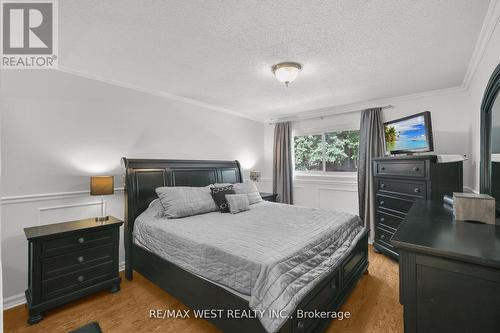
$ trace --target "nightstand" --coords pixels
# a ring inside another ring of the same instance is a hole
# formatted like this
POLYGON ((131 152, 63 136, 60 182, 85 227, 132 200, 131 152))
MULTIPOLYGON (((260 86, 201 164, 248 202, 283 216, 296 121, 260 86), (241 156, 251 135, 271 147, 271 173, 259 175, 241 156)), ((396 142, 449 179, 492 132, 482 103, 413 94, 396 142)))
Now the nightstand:
POLYGON ((272 202, 276 202, 277 198, 277 194, 276 193, 272 193, 260 192, 260 194, 263 200, 272 202))
POLYGON ((108 221, 96 222, 94 218, 27 228, 23 229, 29 244, 28 275, 28 288, 25 293, 29 312, 28 324, 34 324, 43 319, 42 313, 49 309, 53 308, 103 289, 107 289, 111 292, 116 292, 120 290, 119 263, 119 228, 124 222, 120 220, 110 216, 108 221))

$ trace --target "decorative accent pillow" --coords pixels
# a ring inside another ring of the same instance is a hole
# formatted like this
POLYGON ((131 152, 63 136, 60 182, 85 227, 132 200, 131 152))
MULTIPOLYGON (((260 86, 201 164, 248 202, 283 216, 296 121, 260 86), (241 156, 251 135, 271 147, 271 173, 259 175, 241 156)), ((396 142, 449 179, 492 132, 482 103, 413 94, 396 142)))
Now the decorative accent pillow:
POLYGON ((229 209, 226 198, 226 194, 235 194, 235 192, 232 185, 226 185, 228 186, 218 187, 212 187, 211 190, 212 197, 215 203, 218 207, 220 212, 225 213, 229 212, 229 209))
POLYGON ((250 209, 249 204, 248 196, 245 194, 226 194, 226 199, 228 203, 230 213, 235 214, 245 211, 250 209))
POLYGON ((248 198, 250 204, 254 204, 263 201, 263 200, 254 182, 249 180, 247 180, 243 183, 237 183, 233 184, 233 187, 236 194, 247 194, 248 198))
POLYGON ((212 197, 210 187, 162 187, 156 188, 156 192, 164 209, 164 215, 168 218, 178 218, 188 216, 201 214, 209 212, 217 211, 217 207, 212 197))

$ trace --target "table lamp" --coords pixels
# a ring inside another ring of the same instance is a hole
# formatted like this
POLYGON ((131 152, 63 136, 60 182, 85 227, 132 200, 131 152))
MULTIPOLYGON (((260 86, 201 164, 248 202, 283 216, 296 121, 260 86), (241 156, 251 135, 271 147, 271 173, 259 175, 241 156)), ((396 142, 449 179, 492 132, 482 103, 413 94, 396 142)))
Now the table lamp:
POLYGON ((101 217, 96 217, 96 221, 105 221, 109 220, 109 216, 105 216, 104 204, 103 195, 110 195, 114 193, 114 176, 90 176, 90 195, 94 196, 98 195, 101 196, 101 217))

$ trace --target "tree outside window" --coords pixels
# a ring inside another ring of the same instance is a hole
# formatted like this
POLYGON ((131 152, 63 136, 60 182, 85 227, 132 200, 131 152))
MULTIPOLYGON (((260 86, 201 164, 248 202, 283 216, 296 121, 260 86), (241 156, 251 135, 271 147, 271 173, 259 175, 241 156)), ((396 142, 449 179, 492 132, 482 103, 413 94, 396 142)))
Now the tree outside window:
POLYGON ((305 136, 298 136, 294 137, 295 170, 302 171, 321 171, 323 168, 323 156, 322 139, 322 135, 309 135, 305 136))
POLYGON ((359 140, 359 131, 344 131, 338 132, 325 133, 325 171, 357 171, 357 164, 359 140))
POLYGON ((299 136, 294 137, 295 171, 312 171, 341 172, 345 171, 349 172, 353 172, 357 171, 357 163, 359 140, 359 131, 341 131, 337 132, 328 132, 323 134, 299 136))

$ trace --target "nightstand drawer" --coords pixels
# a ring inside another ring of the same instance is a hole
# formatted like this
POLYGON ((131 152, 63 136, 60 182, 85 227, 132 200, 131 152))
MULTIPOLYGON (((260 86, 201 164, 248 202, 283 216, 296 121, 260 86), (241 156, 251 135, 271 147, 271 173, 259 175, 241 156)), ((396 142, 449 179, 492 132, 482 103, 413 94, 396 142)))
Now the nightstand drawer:
POLYGON ((413 182, 407 181, 400 181, 383 178, 377 178, 377 190, 381 192, 390 192, 398 194, 402 194, 424 198, 426 197, 426 181, 417 181, 413 182))
POLYGON ((42 282, 42 299, 49 299, 59 295, 65 294, 85 287, 107 279, 113 276, 114 272, 114 266, 113 261, 108 261, 97 265, 70 273, 54 278, 46 280, 42 282))
POLYGON ((259 193, 264 201, 275 202, 276 202, 277 198, 277 194, 275 193, 269 193, 261 192, 259 193))
POLYGON ((57 255, 94 246, 99 246, 97 245, 112 243, 112 229, 103 230, 92 232, 82 233, 44 241, 42 244, 42 255, 46 257, 57 255))
POLYGON ((112 260, 113 256, 113 252, 115 248, 114 244, 108 244, 86 249, 68 253, 63 255, 56 256, 43 259, 42 264, 42 278, 45 279, 56 277, 63 274, 78 270, 104 262, 112 260))
POLYGON ((375 162, 375 176, 397 176, 404 177, 425 178, 426 174, 425 161, 421 161, 403 162, 400 161, 396 162, 375 162))

